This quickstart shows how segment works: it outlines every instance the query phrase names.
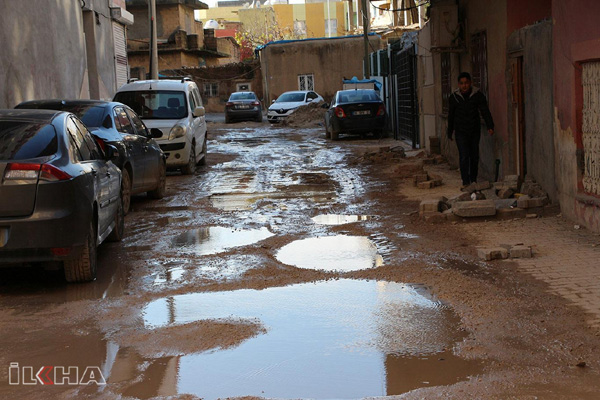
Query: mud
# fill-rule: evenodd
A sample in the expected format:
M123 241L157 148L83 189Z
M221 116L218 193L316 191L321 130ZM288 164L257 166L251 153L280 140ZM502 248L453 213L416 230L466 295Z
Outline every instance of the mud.
M169 173L166 198L156 201L136 195L126 221L126 236L122 243L100 245L98 280L84 285L65 285L60 271L35 267L0 270L0 398L181 398L242 396L261 397L349 397L399 395L403 398L596 398L600 390L600 333L586 326L587 316L547 290L544 284L522 273L510 262L482 263L474 252L480 238L465 224L428 225L415 215L423 192L413 187L410 171L424 169L423 160L408 150L405 157L364 157L399 145L395 140L350 140L326 142L323 130L248 123L230 125L210 123L207 164L191 177ZM46 365L99 366L107 378L107 386L7 386L9 363L39 367ZM306 246L308 240L351 236L369 241L384 263L363 265L357 269L314 270L318 247ZM198 231L212 226L234 232L252 232L252 241L232 242L229 235L202 250L204 235ZM444 164L430 166L446 183L427 194L451 194L459 175ZM302 268L277 260L283 248L304 242L298 256L310 258L311 268ZM321 224L312 219L321 215L378 217L341 224ZM319 256L324 260L336 251L331 246Z

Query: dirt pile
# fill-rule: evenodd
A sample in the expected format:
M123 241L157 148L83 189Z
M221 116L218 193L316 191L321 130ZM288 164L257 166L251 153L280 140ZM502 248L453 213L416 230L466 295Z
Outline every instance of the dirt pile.
M324 102L320 102L316 103L311 103L305 106L300 107L282 122L285 125L296 127L315 126L323 123L325 114L327 110Z

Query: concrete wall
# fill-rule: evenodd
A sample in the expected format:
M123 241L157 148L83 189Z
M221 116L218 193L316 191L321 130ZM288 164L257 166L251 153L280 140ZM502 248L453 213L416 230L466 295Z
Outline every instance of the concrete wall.
M261 66L265 82L264 88L267 104L284 92L298 89L298 75L313 74L315 82L314 90L328 101L332 99L336 91L342 89L342 78L363 77L363 59L359 55L364 53L364 43L361 37L321 40L309 40L267 45L261 52ZM384 44L381 38L371 35L370 42L373 50L383 49Z
M597 17L600 13L600 2L592 0L552 0L552 13L554 21L553 46L554 62L554 128L557 188L562 214L595 231L600 232L600 199L584 193L582 185L582 171L578 168L577 152L582 150L581 126L583 97L581 83L581 62L600 59L600 25L597 21Z
M430 150L429 143L429 137L440 137L437 130L436 117L436 95L435 84L436 82L434 68L433 56L430 50L431 46L431 25L427 24L419 31L418 38L417 63L417 97L419 104L419 115L420 119L419 123L421 148Z
M0 18L0 41L2 45L2 57L0 57L0 108L11 108L22 101L43 98L70 98L89 97L86 70L86 55L81 8L81 3L77 0L32 0L27 2L11 1L9 7L4 0ZM57 40L56 32L60 32L60 40Z

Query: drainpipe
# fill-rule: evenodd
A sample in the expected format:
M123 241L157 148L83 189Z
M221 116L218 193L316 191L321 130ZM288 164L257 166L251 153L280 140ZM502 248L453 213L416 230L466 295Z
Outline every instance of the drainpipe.
M150 39L151 43L150 50L150 79L158 79L158 60L157 43L156 20L156 0L150 0L148 3L149 7L150 29Z
M368 36L369 28L369 14L367 4L367 0L362 0L363 29L364 41L364 49L365 55L364 53L365 67L365 79L369 79L371 74L370 71L369 46L369 40Z

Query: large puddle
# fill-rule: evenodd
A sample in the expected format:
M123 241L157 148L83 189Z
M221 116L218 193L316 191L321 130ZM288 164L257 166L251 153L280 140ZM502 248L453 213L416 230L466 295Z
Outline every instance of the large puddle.
M174 245L183 248L189 249L199 255L208 255L223 252L235 247L250 245L275 235L265 227L258 229L235 229L216 226L197 229L183 233L174 239Z
M457 319L449 308L429 296L424 289L398 283L341 279L336 280L257 290L188 294L157 300L148 304L144 311L144 321L148 328L188 323L201 320L230 318L257 319L266 327L267 333L247 340L235 348L174 357L162 371L162 376L143 377L147 379L166 381L172 386L168 393L188 393L211 399L238 396L258 396L270 398L350 398L400 394L420 387L451 384L479 372L481 368L480 362L460 360L449 350L462 336L457 327Z
M295 241L281 248L276 256L280 262L301 268L322 270L343 271L351 271L378 267L383 265L383 259L374 243L365 237L357 236L336 235L316 238L311 238Z

